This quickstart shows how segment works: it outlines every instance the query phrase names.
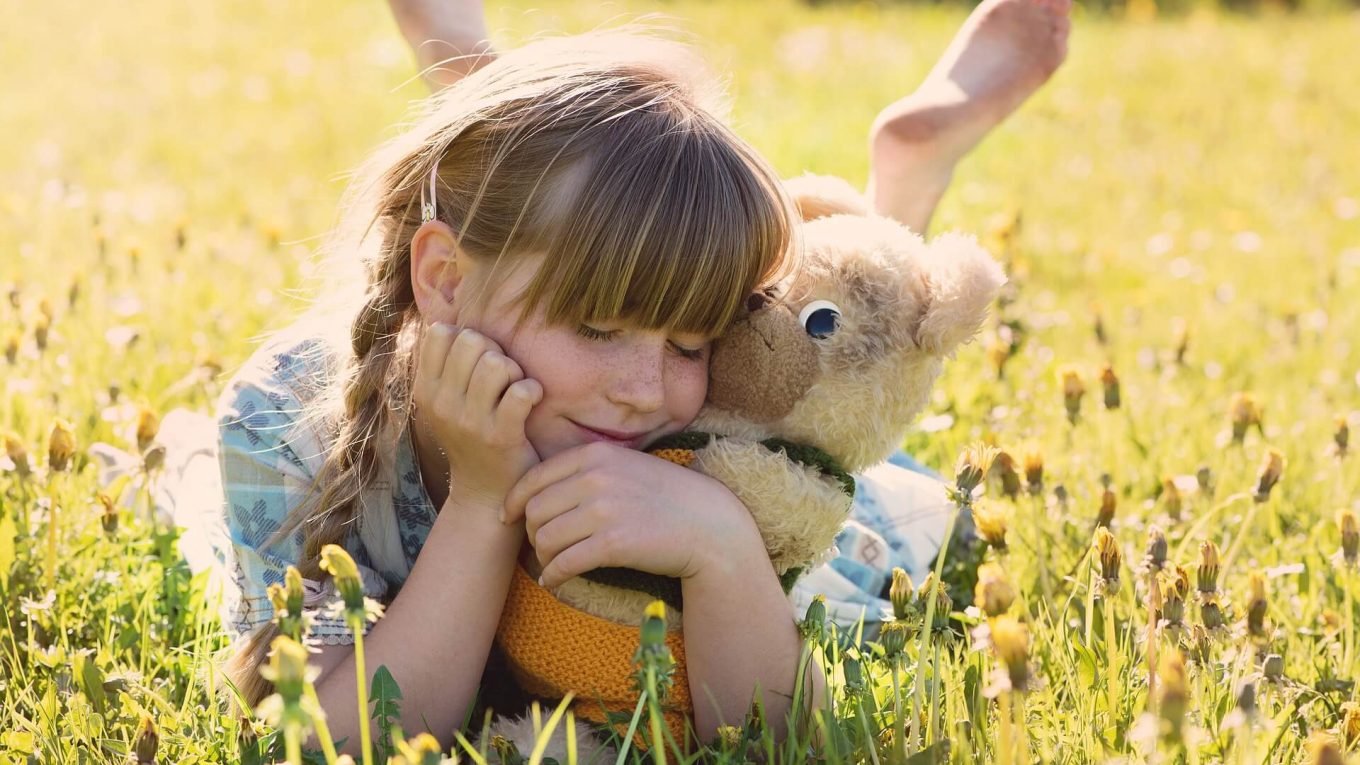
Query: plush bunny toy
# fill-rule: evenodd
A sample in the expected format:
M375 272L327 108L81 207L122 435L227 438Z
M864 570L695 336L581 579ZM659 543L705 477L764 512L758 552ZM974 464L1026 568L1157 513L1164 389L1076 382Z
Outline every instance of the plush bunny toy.
M851 507L854 483L850 476L886 459L899 446L910 423L923 409L946 358L975 336L1005 279L1001 267L971 237L947 233L928 243L895 221L870 214L866 201L843 180L807 175L787 184L804 219L804 255L799 270L774 288L750 297L747 311L713 347L707 403L689 429L651 447L653 452L705 473L726 485L751 512L786 592L801 572L828 559ZM568 581L549 594L518 569L496 638L520 686L533 695L556 699L575 690L577 719L606 724L605 710L630 711L637 698L627 683L643 610L656 597L668 603L669 644L678 664L666 716L677 741L683 741L683 724L692 714L680 629L680 585L676 580L623 569L601 569ZM492 729L528 752L534 739L528 719L495 722ZM583 726L576 736L583 755L603 746ZM547 752L565 762L560 730Z

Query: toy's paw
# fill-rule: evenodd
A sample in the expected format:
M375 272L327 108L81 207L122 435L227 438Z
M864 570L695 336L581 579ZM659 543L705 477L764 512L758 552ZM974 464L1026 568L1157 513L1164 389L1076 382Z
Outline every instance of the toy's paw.
M531 715L525 715L515 719L496 718L475 746L480 751L485 751L487 763L504 765L512 761L518 762L516 755L526 761L534 750L538 737ZM600 738L588 724L575 719L575 761L581 765L609 765L617 759L617 753ZM543 755L544 760L551 758L562 764L570 762L566 742L565 720L561 720L552 731Z

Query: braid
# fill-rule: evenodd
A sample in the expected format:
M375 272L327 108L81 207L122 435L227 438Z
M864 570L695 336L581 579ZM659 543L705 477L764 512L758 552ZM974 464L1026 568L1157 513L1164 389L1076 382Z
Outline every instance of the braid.
M410 388L405 372L410 358L399 363L401 337L414 308L410 285L397 278L383 281L359 310L352 327L353 369L342 387L344 414L335 444L312 485L325 487L315 505L310 506L305 502L296 508L283 532L300 525L303 531L303 550L297 567L304 578L319 580L327 576L320 568L320 550L328 543L342 544L360 510L359 500L362 490L379 475L381 438L393 422L393 413L405 411ZM258 670L266 660L272 639L281 633L273 622L258 626L228 660L223 670L245 702L253 706L272 690L272 685L259 676ZM320 513L310 514L307 507L320 508ZM389 273L402 273L398 267Z

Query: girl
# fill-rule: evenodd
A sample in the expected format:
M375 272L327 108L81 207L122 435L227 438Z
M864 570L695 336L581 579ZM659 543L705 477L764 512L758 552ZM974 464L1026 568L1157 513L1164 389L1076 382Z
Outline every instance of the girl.
M365 639L368 666L386 665L402 688L404 721L423 721L445 746L467 714L482 679L503 680L486 664L515 565L550 587L599 566L622 566L679 578L684 590L683 634L696 703L694 723L702 740L742 718L758 685L771 722L785 719L801 647L792 612L746 509L720 483L635 450L687 424L705 399L708 347L752 290L781 276L795 247L791 209L771 168L715 116L714 97L686 49L663 40L614 32L531 43L508 53L430 100L413 127L379 150L352 187L331 263L332 296L259 350L223 393L218 412L227 540L216 551L230 572L227 621L242 637L228 671L252 702L266 691L257 673L274 633L266 588L295 564L307 581L309 608L330 600L318 559L322 545L342 543L361 565L366 593L388 605ZM312 632L322 640L317 690L336 736L358 741L353 650L342 622L316 612Z

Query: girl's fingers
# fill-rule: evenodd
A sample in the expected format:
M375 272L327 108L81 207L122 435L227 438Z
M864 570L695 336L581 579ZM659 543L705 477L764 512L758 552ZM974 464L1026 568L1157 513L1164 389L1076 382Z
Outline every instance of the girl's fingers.
M501 399L494 416L494 427L502 433L522 433L530 410L541 401L543 396L542 386L534 379L524 378L510 384Z
M510 383L523 377L517 364L508 358L493 351L487 351L477 361L469 380L465 402L469 412L484 413L488 420L494 413L503 394Z
M428 328L422 341L418 365L418 373L420 377L426 377L436 379L442 373L448 353L458 333L457 328L449 324L437 321Z
M462 399L466 396L472 373L483 354L492 349L499 350L491 340L472 330L466 329L460 331L451 346L440 375L439 392Z
M505 523L513 523L524 515L526 504L534 497L551 485L575 475L585 463L589 451L593 445L582 447L574 447L552 456L529 469L510 490L507 494L504 506L505 512L503 519Z
M609 552L609 546L601 535L596 534L568 547L554 557L544 567L539 580L542 586L551 589L559 586L566 581L589 571L612 564Z
M525 521L526 535L541 564L546 564L563 550L581 541L596 531L598 524L579 504L579 499L569 490L560 492L557 496L549 497L551 489L530 501ZM558 483L554 488L564 486ZM546 505L552 506L543 510Z

